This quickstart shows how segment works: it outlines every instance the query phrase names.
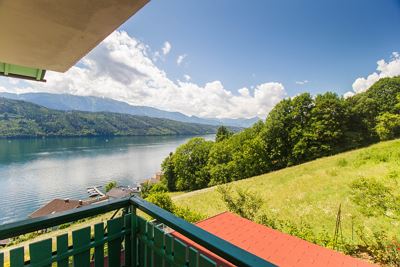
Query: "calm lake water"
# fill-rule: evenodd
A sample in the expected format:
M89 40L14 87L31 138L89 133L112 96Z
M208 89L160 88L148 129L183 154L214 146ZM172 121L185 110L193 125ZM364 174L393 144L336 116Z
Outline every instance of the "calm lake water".
M185 142L192 137L184 136L165 136L161 137L132 137L58 138L36 139L0 140L0 224L6 223L26 218L31 213L52 199L59 198L84 199L88 197L86 187L96 185L104 185L109 181L114 180L123 185L134 185L139 182L154 175L159 170L162 160L179 145ZM213 139L214 135L207 135L205 139Z

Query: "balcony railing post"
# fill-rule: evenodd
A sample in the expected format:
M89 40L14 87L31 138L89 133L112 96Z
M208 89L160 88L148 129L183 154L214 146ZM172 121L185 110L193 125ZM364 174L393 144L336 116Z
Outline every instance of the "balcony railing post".
M131 211L131 243L132 241L131 248L131 262L130 266L133 267L137 267L137 261L138 263L137 256L137 223L136 206L134 205L130 205Z

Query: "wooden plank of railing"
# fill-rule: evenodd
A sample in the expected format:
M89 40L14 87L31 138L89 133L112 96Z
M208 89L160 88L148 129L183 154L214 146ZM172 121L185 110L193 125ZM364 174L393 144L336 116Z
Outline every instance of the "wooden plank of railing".
M52 239L50 238L51 239L46 239L41 241L29 244L30 263L33 265L37 264L38 265L44 261L51 259L52 255ZM49 267L52 265L50 264L46 265L41 265L41 266L45 267Z
M72 232L73 245L73 249L79 250L80 248L87 247L91 242L90 233L91 235L91 229L90 227L86 227ZM90 248L89 248L79 253L74 255L74 260L73 258L74 266L85 267L89 267L90 265Z
M68 251L68 234L64 234L57 236L56 242L57 246L57 255L58 257ZM57 261L57 267L68 267L69 263L68 258L64 258Z
M10 250L10 267L23 267L24 265L24 249L25 248L22 247L18 248Z
M191 247L189 249L189 257L188 255L189 262L189 266L192 267L199 267L198 262L198 254L199 254L197 250Z
M131 256L132 243L131 239L131 235L126 235L124 241L124 245L125 263L125 267L136 267L135 265L131 265L132 261ZM131 227L131 221L132 219L131 214L127 214L125 215L124 216L124 228L126 229L130 229Z
M173 257L173 249L172 251L173 238L170 234L166 234L168 235L165 235L165 244L166 258L172 259ZM165 264L166 267L172 267L171 261L166 261Z
M179 266L184 266L186 263L186 254L187 248L186 244L175 238L174 241L173 246L174 254L174 263L175 263Z
M108 242L108 266L121 266L121 244L122 238L117 238L119 239L115 239ZM123 227L123 224L122 217L118 217L107 222L108 227L108 235L112 236L117 234L121 232Z
M217 264L205 256L201 254L199 257L199 266L204 267L217 267ZM256 267L255 265L254 267Z
M165 252L164 245L164 232L160 229L156 227L154 227L154 248L160 252L155 254L157 255L154 255L154 266L163 266L164 258L166 254Z
M104 244L101 243L99 244L100 241L104 239L104 223L99 223L94 225L94 239L95 243L98 243L95 247L94 257L95 267L104 267Z

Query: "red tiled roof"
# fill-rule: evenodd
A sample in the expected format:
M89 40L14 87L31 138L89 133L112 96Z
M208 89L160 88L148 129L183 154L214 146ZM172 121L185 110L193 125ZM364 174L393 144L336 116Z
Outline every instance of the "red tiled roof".
M305 241L301 239L281 232L240 217L229 212L225 212L200 222L196 224L201 228L235 245L272 263L281 267L296 266L319 267L323 266L328 267L366 267L377 266L362 260L348 256L327 248ZM178 233L174 231L172 234L190 246L195 248L204 254L216 261L218 265L227 266L234 266L204 248Z

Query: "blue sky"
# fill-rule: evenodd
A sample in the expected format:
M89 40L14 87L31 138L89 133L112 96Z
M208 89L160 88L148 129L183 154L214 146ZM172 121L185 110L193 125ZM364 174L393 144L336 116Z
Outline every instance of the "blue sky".
M365 91L380 78L400 75L400 0L337 0L333 1L319 0L244 1L234 0L153 0L101 43L75 66L65 73L47 72L47 83L19 81L0 77L0 91L21 93L30 92L45 92L108 97L135 105L141 105L203 117L236 118L266 117L269 111L281 100L305 92L315 94L332 91L346 97Z
M193 81L201 84L211 80L221 80L229 90L236 90L242 87L254 85L267 81L275 81L283 83L290 96L305 91L316 93L332 90L342 94L350 90L355 79L373 72L376 67L375 62L383 58L389 58L392 52L400 50L400 1L396 0L373 1L369 0L339 0L331 1L311 0L299 1L293 0L269 1L207 0L197 1L153 0L121 28L153 48L161 47L166 40L172 44L171 52L165 62L157 62L173 79L178 79L188 72ZM180 54L187 54L183 68L176 65L175 58ZM308 80L307 84L299 85L294 82Z

